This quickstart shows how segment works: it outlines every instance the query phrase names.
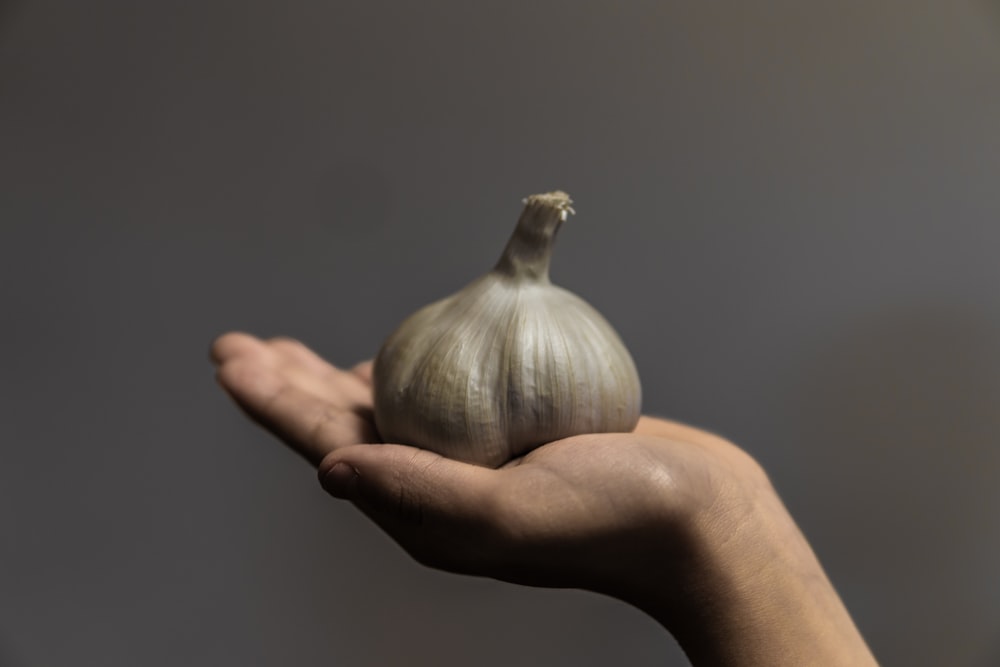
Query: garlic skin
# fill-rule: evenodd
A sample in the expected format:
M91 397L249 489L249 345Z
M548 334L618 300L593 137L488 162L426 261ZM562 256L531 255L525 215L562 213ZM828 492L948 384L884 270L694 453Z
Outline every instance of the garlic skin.
M583 433L631 432L639 421L641 390L636 365L614 329L594 308L572 293L549 282L549 267L553 238L570 209L571 199L561 191L527 197L518 225L496 267L464 289L411 315L385 342L375 360L373 376L376 426L384 441L415 445L454 459L495 468L548 442Z

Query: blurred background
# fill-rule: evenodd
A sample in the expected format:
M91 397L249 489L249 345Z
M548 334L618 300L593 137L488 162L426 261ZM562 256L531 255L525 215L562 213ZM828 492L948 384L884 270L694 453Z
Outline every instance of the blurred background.
M417 565L350 506L325 496L308 466L239 415L215 384L206 353L211 339L228 329L298 337L341 366L370 356L405 314L462 286L493 265L529 193L561 188L573 194L578 213L560 232L552 278L590 301L612 321L633 352L644 380L645 410L718 431L744 446L767 467L877 655L887 666L1000 665L1000 261L1000 2L981 0L574 2L340 2L224 0L169 2L0 0L0 662L4 667L230 665L687 665L672 639L646 616L616 601L581 592L537 590L434 572Z

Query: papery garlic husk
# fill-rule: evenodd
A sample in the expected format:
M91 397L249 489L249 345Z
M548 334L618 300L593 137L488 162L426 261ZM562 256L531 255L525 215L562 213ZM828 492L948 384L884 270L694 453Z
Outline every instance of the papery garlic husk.
M640 414L641 390L636 366L620 338L604 317L582 299L549 281L549 265L554 235L571 210L571 199L561 191L527 197L519 222L496 267L463 290L414 313L387 339L376 359L373 373L376 427L384 441L418 446L458 460L495 468L548 442L583 433L628 432L635 428Z

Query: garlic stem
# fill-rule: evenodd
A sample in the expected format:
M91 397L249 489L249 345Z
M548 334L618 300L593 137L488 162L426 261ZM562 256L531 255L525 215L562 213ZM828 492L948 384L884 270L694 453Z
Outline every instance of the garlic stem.
M494 270L499 273L514 279L532 280L549 284L549 269L554 238L561 224L573 210L570 205L572 201L567 193L560 191L533 195L524 200L525 206L517 225L505 249Z

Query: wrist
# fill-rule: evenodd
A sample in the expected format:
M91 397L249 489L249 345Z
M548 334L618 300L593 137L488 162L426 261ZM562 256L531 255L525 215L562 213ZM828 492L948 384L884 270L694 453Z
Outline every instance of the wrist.
M872 665L876 663L803 535L762 472L757 476L741 477L741 484L727 485L724 492L703 500L685 519L687 542L680 559L676 547L672 548L672 571L637 593L634 603L658 620L677 639L694 664L791 666L807 664L840 665Z

